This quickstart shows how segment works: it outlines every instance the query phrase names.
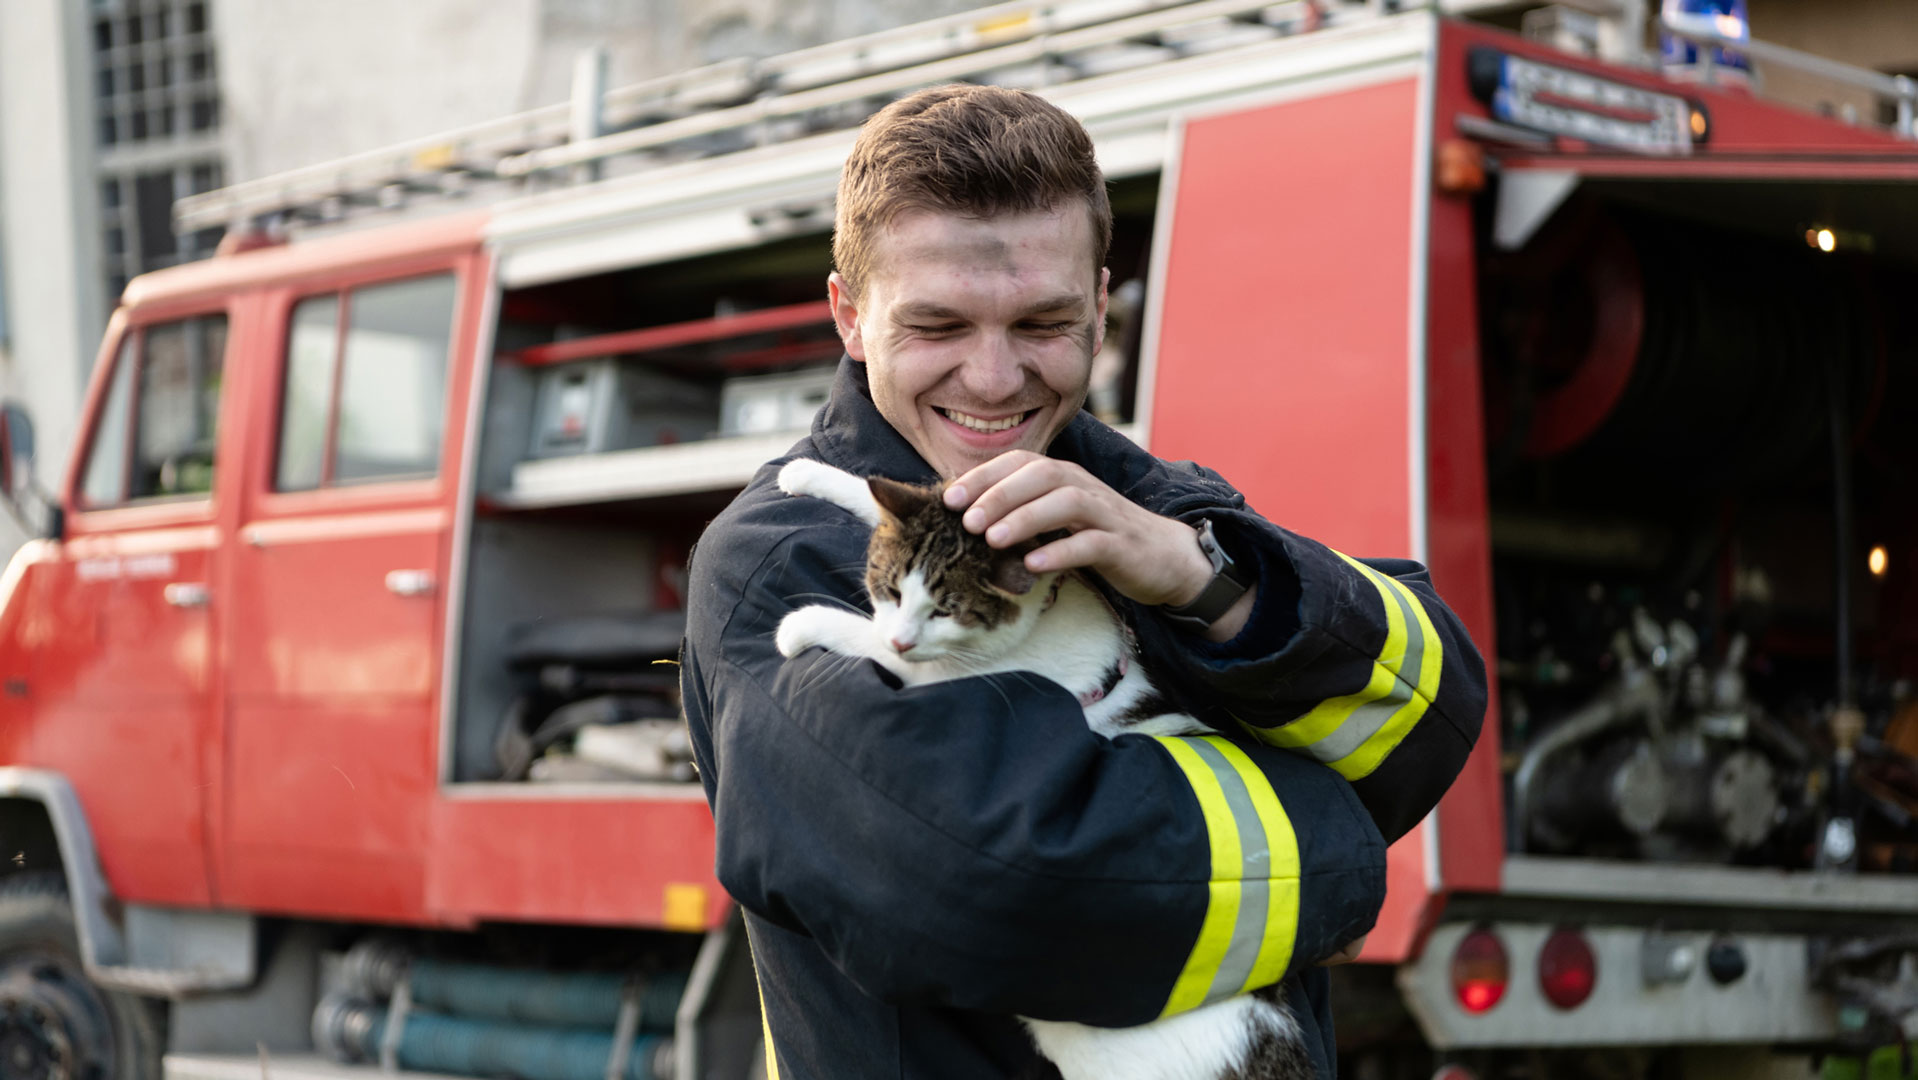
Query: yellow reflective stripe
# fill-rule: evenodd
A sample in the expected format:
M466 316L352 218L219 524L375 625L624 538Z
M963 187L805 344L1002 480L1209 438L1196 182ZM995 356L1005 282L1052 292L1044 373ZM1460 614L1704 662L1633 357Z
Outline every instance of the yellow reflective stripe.
M1353 752L1329 764L1348 780L1357 780L1370 775L1410 732L1429 707L1438 690L1443 664L1443 644L1417 594L1395 579L1353 562L1377 584L1393 589L1413 613L1423 637L1421 664L1411 698ZM1398 607L1388 599L1388 610Z
M1387 697L1398 683L1397 666L1403 662L1406 649L1406 628L1399 606L1376 576L1365 573L1378 592L1387 622L1387 636L1366 685L1356 693L1325 699L1306 714L1278 728L1247 728L1260 740L1274 746L1291 749L1309 746L1335 731L1361 707ZM1340 554L1364 572L1365 567Z
M780 1076L776 1051L771 1033L765 1005L765 996L757 968L756 957L752 961L756 991L758 995L762 1024L766 1070L766 1080L779 1080Z
M1207 828L1211 861L1206 910L1195 945L1174 985L1161 1016L1168 1016L1279 981L1292 958L1298 921L1299 859L1295 832L1269 781L1241 748L1218 736L1157 737L1192 786Z
M1269 857L1267 911L1264 934L1256 962L1241 991L1249 991L1276 983L1282 978L1293 954L1298 917L1300 868L1296 834L1267 777L1240 748L1221 738L1207 737L1241 777L1265 831Z
M1185 774L1199 802L1210 840L1211 872L1207 908L1196 943L1168 998L1162 1017L1184 1012L1205 1004L1208 992L1228 952L1237 918L1242 887L1239 878L1242 864L1237 826L1216 776L1202 758L1178 737L1156 736Z

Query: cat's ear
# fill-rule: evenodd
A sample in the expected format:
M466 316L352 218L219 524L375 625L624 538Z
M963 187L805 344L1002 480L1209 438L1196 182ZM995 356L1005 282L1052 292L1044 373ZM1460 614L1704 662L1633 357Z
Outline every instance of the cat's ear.
M896 518L902 519L912 517L935 499L937 495L928 489L895 481L884 477L875 476L868 479L869 489L882 511Z
M1035 546L1030 544L1020 544L1010 548L994 552L989 578L990 584L1008 594L1021 595L1028 593L1036 582L1036 575L1025 566L1024 558Z

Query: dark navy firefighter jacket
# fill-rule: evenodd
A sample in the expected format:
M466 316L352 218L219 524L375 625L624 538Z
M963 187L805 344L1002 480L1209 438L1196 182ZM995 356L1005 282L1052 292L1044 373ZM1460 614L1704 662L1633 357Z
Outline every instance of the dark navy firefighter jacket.
M786 612L819 601L866 606L862 577L869 529L827 501L782 494L770 463L703 534L692 563L682 681L697 762L717 823L717 877L744 909L768 1027L769 1075L785 1080L967 1080L1018 1076L1037 1059L1015 1015L1114 1026L1136 1025L1299 975L1290 996L1321 1075L1332 1077L1333 1043L1321 960L1372 927L1385 893L1385 845L1422 819L1462 767L1485 710L1484 675L1478 653L1415 562L1350 558L1264 521L1216 472L1160 461L1084 412L1049 447L1149 510L1191 522L1207 516L1230 555L1258 566L1258 594L1248 627L1232 641L1214 645L1169 623L1153 608L1118 599L1157 682L1224 735L1104 740L1089 731L1075 697L1043 679L1000 674L903 690L876 665L811 650L788 661L775 651L775 627ZM860 364L843 359L831 401L793 452L858 474L933 483L936 474L875 409Z

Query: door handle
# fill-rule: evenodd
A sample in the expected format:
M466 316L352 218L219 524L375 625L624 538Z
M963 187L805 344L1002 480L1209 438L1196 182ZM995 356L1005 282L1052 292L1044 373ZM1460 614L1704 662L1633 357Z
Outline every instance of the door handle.
M164 599L167 604L180 608L202 608L208 605L210 595L207 587L204 583L184 582L175 582L165 585L163 592Z
M399 569L390 571L385 576L385 587L394 594L403 597L417 597L431 594L435 586L434 576L430 571L419 569Z

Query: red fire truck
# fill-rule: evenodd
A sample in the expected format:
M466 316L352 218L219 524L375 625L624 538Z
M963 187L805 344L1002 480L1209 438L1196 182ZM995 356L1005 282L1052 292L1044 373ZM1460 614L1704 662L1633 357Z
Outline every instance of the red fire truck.
M406 1069L449 1074L733 1080L763 1068L751 968L713 869L713 828L674 716L684 561L705 520L809 422L839 350L822 297L836 174L859 121L893 95L966 78L1037 88L1087 123L1113 187L1113 322L1090 406L1157 454L1216 466L1271 518L1351 552L1421 558L1497 669L1499 694L1476 755L1440 809L1391 851L1389 899L1364 960L1339 973L1340 1032L1353 1076L1588 1076L1779 1075L1910 1038L1918 999L1918 520L1909 497L1918 468L1918 167L1911 83L1683 26L1705 64L1678 78L1632 55L1638 32L1593 35L1612 57L1390 4L1224 0L1024 1L839 44L604 92L587 64L575 102L183 201L180 229L229 228L222 255L132 282L102 343L71 469L39 486L25 412L6 408L0 481L37 533L0 578L0 1071L13 1078L310 1078ZM1713 77L1720 48L1878 94L1887 124L1800 112Z

